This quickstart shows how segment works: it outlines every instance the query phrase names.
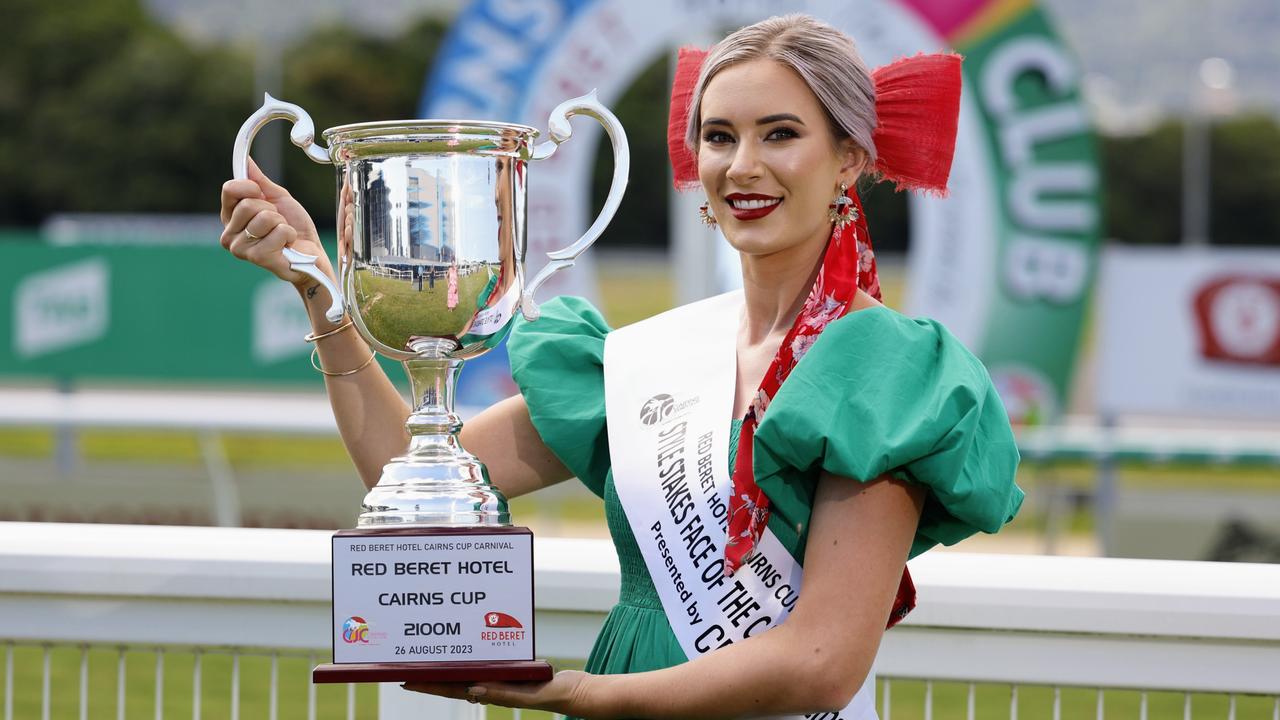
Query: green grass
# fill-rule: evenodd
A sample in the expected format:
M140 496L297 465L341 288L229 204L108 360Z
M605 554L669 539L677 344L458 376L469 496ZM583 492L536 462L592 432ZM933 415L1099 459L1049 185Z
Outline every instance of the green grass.
M47 428L7 428L0 430L0 457L31 458L43 458L50 457L54 451L54 434L52 430Z
M1179 463L1155 464L1124 463L1118 467L1121 486L1143 488L1280 491L1280 476L1275 466L1259 466ZM115 461L198 464L202 462L197 435L189 432L85 430L77 435L81 457L87 461ZM332 466L349 461L338 438L322 438L228 433L222 436L224 450L233 467L287 467ZM1027 489L1043 485L1049 478L1060 487L1089 489L1096 480L1097 466L1087 462L1044 463L1023 461L1017 482ZM27 458L47 458L53 456L54 430L47 428L0 428L0 457Z
M543 527L556 524L585 525L594 525L601 529L605 528L604 502L584 489L582 491L563 495L550 502L535 493L510 500L510 510L515 523L535 523Z
M672 308L675 301L675 287L670 273L655 273L640 271L630 271L626 268L600 266L600 286L601 309L611 327L617 328L625 326Z
M49 650L50 718L79 718L81 647L53 646ZM13 648L13 718L41 718L45 647L19 646ZM195 654L189 650L171 650L163 653L163 679L160 696L164 718L193 718ZM125 718L147 720L156 717L156 651L131 649L125 653ZM200 708L202 718L218 719L231 717L232 699L233 657L221 652L201 653ZM116 718L119 649L95 648L88 650L88 718ZM277 710L280 720L307 718L310 670L318 660L296 655L282 655L278 657ZM270 707L271 657L255 655L239 657L238 715L243 718L268 718ZM339 720L347 717L348 685L315 685L317 720ZM355 685L355 717L359 720L377 720L377 686L372 684ZM487 717L496 720L507 720L513 716L509 710L493 708ZM558 669L583 667L580 661L555 660ZM550 714L525 712L522 718L534 720L550 719Z
M245 520L253 524L297 526L346 526L358 506L361 491L341 442L336 438L231 434L222 437L223 448L234 472L253 474L260 480L240 490L246 503L261 512ZM1218 491L1274 494L1280 487L1274 468L1239 466L1174 464L1152 465L1124 464L1117 469L1121 489ZM193 433L149 431L136 432L87 430L78 435L83 464L126 463L190 468L187 473L203 474L197 438ZM574 492L537 493L511 502L515 520L558 535L603 535L604 519L601 502L581 488ZM1039 535L1047 531L1042 494L1050 483L1060 492L1074 490L1088 494L1096 482L1097 468L1085 462L1051 464L1023 463L1017 481L1032 497L1031 503L1003 532L1007 534ZM81 510L85 517L116 507L115 491L97 483L77 488L58 484L51 493L34 486L25 490L14 486L7 500L8 519L50 519L48 515L32 514L33 498L46 497L45 503ZM54 452L52 429L0 429L0 457L49 460ZM314 471L340 475L345 469L350 475L349 488L326 483L327 494L308 493L304 508L296 499L288 504L295 516L285 522L265 511L282 504L272 498L300 491L298 482L287 480ZM1071 536L1091 535L1095 530L1095 517L1088 503L1064 508L1058 532ZM175 501L169 494L148 493L151 502ZM207 493L202 483L186 492ZM125 521L110 512L102 517ZM182 522L165 515L159 521ZM261 479L273 477L273 482L265 485Z
M79 718L81 648L56 646L49 651L50 718ZM156 652L144 650L130 650L125 653L125 718L149 719L156 717ZM41 718L44 648L20 646L13 649L14 695L12 699L14 718ZM195 655L189 651L165 651L161 699L164 717L183 718L193 717ZM88 651L88 718L116 717L119 649L95 648ZM210 652L201 654L200 703L202 718L227 718L231 716L233 659L230 655ZM265 718L269 716L271 659L263 656L242 656L239 660L239 706L241 718ZM307 657L281 656L278 662L278 717L282 719L306 718L311 661ZM347 693L346 685L317 685L316 690L317 720L338 720L346 717ZM377 719L377 686L361 685L356 687L356 717L361 720Z
M190 432L133 430L84 430L77 433L76 438L80 458L88 462L113 461L155 463L199 464L203 462L197 434ZM232 467L331 467L336 463L350 463L340 439L334 438L301 437L282 435L254 435L230 433L220 436L224 451ZM47 428L0 428L0 457L32 459L50 458L54 451L54 430Z
M924 720L925 682L896 680L891 683L891 720ZM966 718L968 684L935 682L932 689L933 717L942 720ZM979 684L975 686L975 719L1005 720L1010 717L1011 692L1009 685ZM1018 719L1023 720L1048 720L1053 717L1053 688L1040 686L1020 686L1018 690ZM1061 692L1061 718L1096 718L1097 691L1092 689L1063 688ZM1108 718L1139 718L1141 692L1110 690L1104 693L1104 716ZM1184 693L1148 692L1148 718L1155 720L1182 718L1185 698ZM1192 699L1192 718L1227 718L1230 699L1227 695L1193 694ZM1237 696L1236 720L1271 720L1275 700L1269 697ZM880 679L877 698L877 711L882 707L884 682Z
M452 310L447 307L448 283L444 276L437 277L433 288L424 280L420 291L415 282L379 277L366 273L358 273L359 290L356 300L364 310L362 316L372 335L392 347L405 348L409 338L415 336L450 336L459 334L466 328L476 309L482 292L492 279L491 271L485 268L477 268L473 273L458 276L458 303Z
M1118 465L1118 480L1123 487L1142 488L1280 491L1280 469L1274 466L1179 463L1152 464L1127 462ZM1025 488L1033 488L1050 480L1058 486L1085 489L1093 487L1097 477L1097 465L1087 462L1038 463L1024 461L1019 468L1018 483Z

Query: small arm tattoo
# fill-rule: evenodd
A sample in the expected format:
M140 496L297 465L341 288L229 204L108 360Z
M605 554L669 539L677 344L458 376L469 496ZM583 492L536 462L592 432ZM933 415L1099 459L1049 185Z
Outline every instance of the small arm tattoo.
M313 299L317 293L321 285L316 284L306 289L306 295L308 299Z

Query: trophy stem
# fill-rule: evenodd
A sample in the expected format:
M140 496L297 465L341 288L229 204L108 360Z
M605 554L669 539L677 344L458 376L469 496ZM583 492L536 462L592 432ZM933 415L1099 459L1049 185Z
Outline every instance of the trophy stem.
M461 455L471 456L462 449L457 437L463 423L454 410L456 386L464 361L446 358L410 360L403 363L410 381L413 410L405 423L410 435L409 457L457 457Z
M458 435L463 423L454 410L456 384L464 361L446 357L408 359L403 363L411 385L413 409L405 424L410 436L408 452L385 465L379 482L366 496L357 527L397 525L465 526L509 526L510 520L506 498L489 483L483 464L461 446Z

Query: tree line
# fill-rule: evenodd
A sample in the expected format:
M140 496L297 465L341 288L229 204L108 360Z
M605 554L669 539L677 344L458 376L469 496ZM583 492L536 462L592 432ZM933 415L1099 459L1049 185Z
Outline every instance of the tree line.
M216 212L217 187L229 176L230 145L239 126L261 101L253 92L253 47L192 43L150 16L137 0L9 0L9 32L0 57L0 227L34 227L55 212ZM376 36L337 26L316 28L283 51L280 96L307 109L319 128L352 122L415 117L425 78L449 25L446 18L426 17L391 36ZM1211 128L1211 239L1223 245L1280 245L1280 125L1272 115L1247 115L1220 120ZM1130 137L1100 137L1105 235L1129 243L1174 244L1181 238L1182 125L1171 118L1148 133ZM633 144L633 181L605 242L615 246L664 246L668 192L665 141L669 66L662 58L643 72L614 107ZM288 145L282 157L285 182L313 214L321 228L332 227L334 180ZM866 203L879 249L904 249L908 220L904 197L881 185L869 191ZM597 153L595 203L602 204L611 168L607 152Z

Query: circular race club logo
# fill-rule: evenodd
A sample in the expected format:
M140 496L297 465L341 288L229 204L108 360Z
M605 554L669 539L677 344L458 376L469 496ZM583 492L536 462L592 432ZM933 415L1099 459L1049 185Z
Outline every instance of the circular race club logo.
M652 426L670 417L675 407L675 402L673 397L667 394L658 394L649 399L642 407L640 413L640 419L645 425Z

